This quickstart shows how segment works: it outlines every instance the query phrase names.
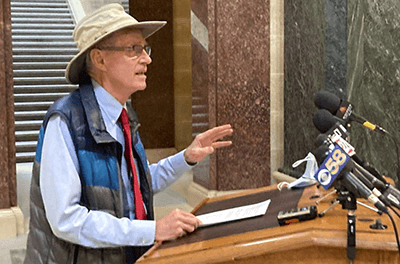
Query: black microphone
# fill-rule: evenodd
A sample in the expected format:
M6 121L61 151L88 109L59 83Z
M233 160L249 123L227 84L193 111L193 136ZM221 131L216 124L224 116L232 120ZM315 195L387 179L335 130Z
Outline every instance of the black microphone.
M321 157L326 157L333 148L332 145L337 144L344 152L350 156L349 164L347 166L354 172L355 176L375 194L384 204L388 206L391 204L395 205L396 207L400 205L400 196L397 196L393 187L390 194L383 195L382 193L388 189L382 176L375 178L361 165L365 163L355 154L354 148L344 139L347 138L347 130L337 122L325 133L317 136L315 144L317 146L325 146L317 148L315 154L318 164L322 164ZM332 114L328 113L325 118L320 120L324 123L333 123L333 119ZM324 121L328 118L328 122ZM382 182L379 178L383 179Z
M321 160L321 157L326 157L333 148L332 146L336 143L345 152L349 154L349 159L347 167L351 169L356 177L369 189L371 190L373 194L387 206L394 204L396 207L400 205L395 202L400 200L400 196L398 196L398 199L392 199L397 197L392 190L391 198L392 202L389 201L389 198L382 194L388 187L381 181L376 178L372 175L352 158L356 156L353 148L351 155L345 150L351 150L352 146L346 142L343 142L342 138L341 138L335 142L333 136L329 135L321 134L317 138L316 142L322 142L316 150L315 154L318 164L322 164L323 160Z
M387 182L383 177L381 173L379 172L367 162L361 159L359 156L355 155L351 157L353 158L353 160L358 164L365 170L369 173L376 177L377 179L385 184L387 184Z
M370 174L363 167L355 162L352 158L356 155L354 154L349 157L348 164L346 164L346 168L352 171L357 178L370 190L371 190L374 195L388 207L396 201L390 202L388 198L381 193L387 189L384 183L380 181ZM333 144L335 144L328 136L323 144L316 150L315 154L318 164L322 164L324 160L321 159L321 157L326 157L333 148ZM342 148L342 150L346 153L346 149L351 149L352 146L346 142L348 144L343 144L343 142L337 141L337 145ZM345 147L343 149L341 145ZM366 172L368 175L364 175ZM390 197L393 198L393 196Z
M382 192L384 197L389 201L391 205L395 206L396 208L400 209L400 191L385 181L381 181L381 180L377 178L362 166L356 162L354 163L356 167L364 176L370 180L372 184Z
M369 129L373 131L377 131L383 133L389 133L381 127L366 120L365 118L355 114L353 110L354 106L350 103L346 101L341 99L332 93L325 91L318 91L314 96L314 103L317 108L321 109L325 109L334 115L342 119L347 123L352 121L356 121Z
M387 208L382 201L380 201L378 197L373 194L371 190L366 187L353 173L349 172L344 172L341 181L343 181L345 185L350 185L352 189L353 188L357 190L360 196L366 199L370 202L379 210L380 210L385 213L388 214L388 212Z
M367 187L351 172L352 166L351 158L336 144L333 149L325 145L322 145L315 151L316 155L325 155L324 157L316 156L316 160L324 160L314 176L317 181L326 189L328 189L335 183L344 187L355 195L359 196L368 200L377 208L383 212L388 213L387 208L379 198L374 195L371 190ZM330 150L327 156L328 149Z
M392 186L393 185L387 184L386 183L387 188L385 192L383 193L385 197L389 200L392 205L399 209L400 209L400 194L399 190Z
M317 163L319 166L323 163L325 159L329 154L331 151L331 150L327 144L322 144L324 145L320 145L313 153L316 159Z
M386 180L385 182L380 179L376 177L367 170L358 162L354 162L355 167L373 184L373 186L377 188L382 191L386 190Z
M344 140L348 139L349 135L346 129L342 124L342 123L337 121L337 118L332 115L328 110L322 109L318 109L314 116L313 121L314 125L322 134L318 135L315 142L316 147L317 147L327 140L331 140L330 142L334 142L330 139L336 135L341 136ZM353 160L362 166L368 171L381 181L386 184L386 181L378 171L367 162L363 161L360 157L356 155L352 155Z
M354 175L370 190L371 190L374 195L387 206L389 206L392 204L386 196L377 188L374 185L367 177L356 168L354 168L353 171ZM353 162L351 163L354 165L357 163Z
M328 110L324 109L318 109L314 115L313 118L313 123L316 128L322 133L326 133L327 132L339 122L338 126L344 124L342 120L332 115Z

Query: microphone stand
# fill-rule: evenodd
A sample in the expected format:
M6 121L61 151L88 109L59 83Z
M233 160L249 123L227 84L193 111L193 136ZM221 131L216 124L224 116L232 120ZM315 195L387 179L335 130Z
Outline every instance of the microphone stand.
M355 211L357 208L357 203L356 196L352 192L345 190L340 190L338 200L342 206L342 209L348 210L347 215L347 257L351 264L352 264L356 256L356 218Z
M321 201L325 199L329 196L337 192L340 195L332 201L332 204L322 212L319 213L319 217L322 217L327 211L331 209L339 203L342 205L342 209L347 210L347 258L349 259L349 263L352 264L356 256L356 218L355 211L357 208L357 201L356 196L345 188L340 188L340 190L336 190L329 193L323 197L316 201L316 204L320 203Z
M356 256L356 247L355 249L356 243L356 238L355 231L356 227L355 218L356 218L355 214L355 210L348 210L347 219L347 256L350 261L350 263L352 263Z

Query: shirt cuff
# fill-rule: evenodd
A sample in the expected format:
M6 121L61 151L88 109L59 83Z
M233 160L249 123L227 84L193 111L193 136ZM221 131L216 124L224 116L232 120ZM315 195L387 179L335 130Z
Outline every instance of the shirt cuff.
M186 149L183 150L174 155L169 157L170 161L170 162L176 171L186 171L192 168L195 166L188 163L187 162L184 157L184 153Z
M142 238L138 240L140 241L135 241L130 245L135 246L149 246L155 243L156 222L157 221L149 220L132 220L140 222L140 225L135 225L134 231L135 233L140 232L144 232L138 237ZM137 227L140 226L139 228Z

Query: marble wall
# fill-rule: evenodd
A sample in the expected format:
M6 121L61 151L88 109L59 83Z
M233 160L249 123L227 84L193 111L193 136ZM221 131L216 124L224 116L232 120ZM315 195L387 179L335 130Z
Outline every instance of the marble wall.
M194 171L194 181L210 189L219 190L230 190L252 188L268 185L270 181L270 126L269 122L270 110L270 13L270 1L258 0L251 1L243 0L232 1L228 0L219 1L213 0L204 1L192 0L192 51L193 63L192 68L193 92L194 100L200 100L199 109L193 108L193 114L202 113L205 119L206 126L201 129L229 123L234 127L234 133L232 137L233 146L219 150ZM201 132L198 126L194 126L194 132Z
M325 0L310 1L306 0L285 0L284 53L285 66L284 101L284 166L288 168L297 160L301 159L307 155L307 153L314 150L314 142L318 132L315 128L312 122L312 118L315 112L315 108L313 100L314 93L320 90L324 89L326 32L326 19L325 15L326 5Z
M303 157L310 151L315 150L314 141L318 133L311 122L316 109L313 104L313 93L322 90L328 90L335 93L355 106L355 113L385 128L392 136L382 135L367 129L353 122L350 130L350 142L356 149L357 154L373 165L379 170L397 180L398 160L395 142L399 140L400 132L399 104L400 100L400 50L398 42L400 38L400 2L392 0L361 0L347 1L325 0L311 1L285 0L285 167L289 167L294 161ZM344 27L347 31L345 39L342 34ZM338 67L331 68L332 64ZM330 27L336 23L336 27Z
M355 112L370 121L386 129L392 136L383 135L370 131L359 124L353 124L351 132L351 142L356 148L356 152L367 161L375 166L383 173L389 175L397 181L398 177L398 156L396 152L395 141L400 141L400 20L400 2L396 0L353 0L349 2L348 15L348 36L349 40L348 55L347 95L348 99L355 107Z
M16 180L15 153L14 117L14 107L13 84L12 61L11 34L11 23L10 2L7 0L0 3L0 84L0 103L3 107L3 111L0 111L0 172L0 209L8 208L17 206Z

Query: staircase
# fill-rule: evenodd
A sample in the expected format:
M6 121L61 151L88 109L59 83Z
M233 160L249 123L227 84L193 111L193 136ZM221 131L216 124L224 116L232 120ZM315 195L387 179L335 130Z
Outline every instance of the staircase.
M65 69L68 63L78 51L73 41L72 35L74 24L67 0L11 0L11 9L14 81L15 115L16 155L16 163L32 162L35 156L36 144L41 124L47 110L54 101L74 90L78 86L68 84L65 79Z
M67 0L11 0L11 12L13 56L14 86L15 110L16 163L33 162L35 154L38 135L42 121L48 109L54 101L66 95L77 88L77 86L68 84L65 79L65 69L68 63L78 52L72 37L74 26L74 20ZM125 0L122 4L127 12L129 1Z

